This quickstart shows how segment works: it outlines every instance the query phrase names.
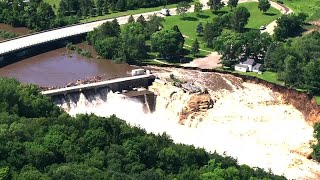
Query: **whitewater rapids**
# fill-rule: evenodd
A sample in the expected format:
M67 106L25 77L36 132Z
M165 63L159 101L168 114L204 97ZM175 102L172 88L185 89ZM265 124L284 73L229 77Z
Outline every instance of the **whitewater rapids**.
M149 132L156 134L166 132L177 143L182 143L192 145L203 148L210 152L216 151L221 154L224 153L237 159L240 164L247 164L253 167L260 167L266 170L271 169L275 174L282 175L290 179L316 179L320 173L320 164L306 158L312 151L310 144L315 142L313 135L313 128L305 122L303 115L291 105L287 105L282 102L280 94L272 92L271 90L263 86L250 83L238 82L238 86L232 85L235 81L222 76L222 78L229 87L229 90L224 89L217 91L210 91L211 97L218 97L212 110L211 109L202 117L203 121L198 123L196 127L183 126L178 123L178 115L190 95L186 93L180 92L176 93L171 99L164 95L160 94L157 98L156 111L150 115L143 112L143 104L131 100L125 99L121 96L113 93L99 94L88 96L81 94L77 101L71 99L64 99L59 105L71 115L75 115L81 113L93 113L99 116L107 117L114 114L128 123L142 128ZM158 91L170 91L171 88L158 86Z

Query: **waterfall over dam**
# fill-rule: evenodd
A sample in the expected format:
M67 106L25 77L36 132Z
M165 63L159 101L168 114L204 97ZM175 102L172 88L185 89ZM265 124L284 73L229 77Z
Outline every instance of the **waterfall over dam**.
M110 106L118 107L118 105L125 107L125 103L129 102L134 102L140 107L143 112L148 113L152 113L155 109L156 97L153 92L145 90L137 91L129 91L125 93L120 94L116 93L113 93L110 89L106 88L100 88L98 91L94 90L82 92L71 93L64 95L57 95L52 97L54 102L60 107L71 114L75 115L81 113L92 113L89 108L99 108L105 105L110 105L109 109L104 109L106 113L108 110L112 116L112 111L114 108ZM116 104L112 104L115 102L116 100ZM79 109L76 112L75 109Z
M247 164L252 167L260 167L266 170L271 169L275 174L284 175L290 179L301 179L305 178L314 179L320 171L320 164L307 158L311 152L310 143L314 142L313 133L313 128L307 124L302 113L289 104L284 103L282 94L273 91L265 86L244 82L240 79L230 75L192 71L176 70L175 77L189 82L198 80L208 89L210 97L215 101L212 108L204 109L207 111L194 111L198 108L187 109L197 103L197 101L191 101L197 94L188 93L181 88L174 86L168 81L162 84L155 80L146 91L129 91L121 94L113 93L109 88L101 88L94 90L73 92L52 96L56 104L72 116L77 114L92 113L98 116L107 117L115 115L129 124L145 129L149 133L160 134L165 133L170 136L175 143L187 144L202 148L209 152L216 152L236 158L240 164ZM162 75L157 74L160 79L170 79L170 72ZM180 124L182 115L188 115L186 119ZM152 98L152 92L157 96Z

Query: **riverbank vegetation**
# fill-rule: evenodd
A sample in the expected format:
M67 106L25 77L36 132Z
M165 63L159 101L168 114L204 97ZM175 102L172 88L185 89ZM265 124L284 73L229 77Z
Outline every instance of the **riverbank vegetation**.
M88 50L83 49L71 43L68 43L66 46L67 49L73 51L74 51L78 54L82 56L84 56L88 58L91 58L92 56L91 52Z
M160 135L150 134L136 127L132 127L114 116L108 118L98 117L94 115L79 115L73 118L58 109L49 98L42 95L37 87L32 85L22 85L13 79L0 79L0 98L0 179L123 179L248 179L252 178L257 179L286 179L283 177L277 176L257 168L253 169L245 165L238 165L236 160L230 157L222 156L216 153L208 153L202 149L198 149L194 147L181 144L174 144L170 138L165 134Z
M12 32L4 31L0 30L0 38L7 39L9 39L14 38L18 36L18 34Z

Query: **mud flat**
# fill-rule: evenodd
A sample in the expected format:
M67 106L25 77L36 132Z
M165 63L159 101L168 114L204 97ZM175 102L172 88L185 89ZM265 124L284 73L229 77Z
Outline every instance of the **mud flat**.
M266 170L270 169L275 173L291 179L318 179L320 172L320 164L307 158L312 151L311 144L315 142L312 125L305 120L304 114L288 101L289 95L262 84L256 84L233 75L171 68L159 68L157 75L160 80L154 83L149 89L158 95L156 101L156 109L154 113L143 113L143 104L118 97L117 94L109 93L106 98L102 98L99 94L89 97L82 96L75 102L60 106L65 108L72 115L83 113L93 113L100 116L109 116L114 114L131 124L144 128L147 132L158 133L166 132L177 143L191 144L197 147L202 147L211 152L216 151L220 154L224 153L237 159L240 164L247 164L253 167L260 167ZM190 93L174 85L168 80L173 73L176 78L184 82L188 82L196 86L206 88L208 93ZM211 107L210 97L213 103Z

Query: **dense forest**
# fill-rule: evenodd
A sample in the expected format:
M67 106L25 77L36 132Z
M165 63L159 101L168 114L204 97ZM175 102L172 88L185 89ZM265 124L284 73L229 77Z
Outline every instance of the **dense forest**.
M58 109L50 100L39 93L39 89L33 85L22 85L14 79L0 79L0 179L22 179L26 180L43 179L139 179L248 179L285 179L285 178L268 173L258 168L253 169L245 165L238 165L236 160L230 157L224 157L215 153L210 154L202 149L180 144L174 144L166 134L159 135L149 134L143 130L136 127L132 127L114 116L108 118L98 117L94 115L80 115L72 117Z
M30 2L24 2L24 0L4 0L0 2L0 23L4 23L12 25L15 27L20 27L22 26L27 27L35 31L45 30L48 29L78 23L80 19L90 16L99 16L119 11L124 11L132 9L136 9L142 7L154 7L169 4L176 3L183 0L160 0L156 1L150 0L85 0L62 0L59 5L58 11L59 12L55 13L52 7L47 3L42 0L30 0Z

